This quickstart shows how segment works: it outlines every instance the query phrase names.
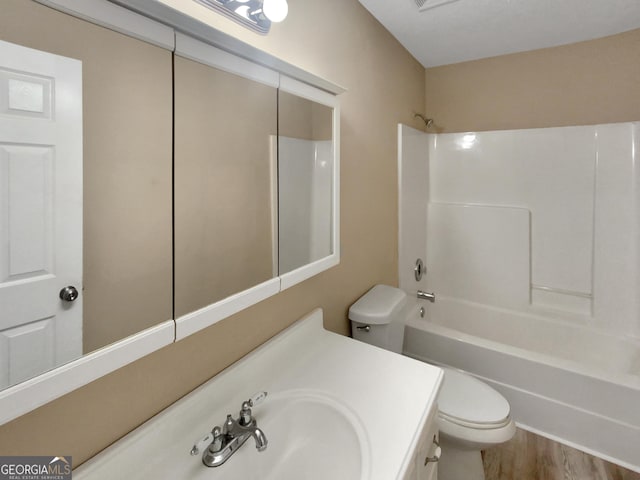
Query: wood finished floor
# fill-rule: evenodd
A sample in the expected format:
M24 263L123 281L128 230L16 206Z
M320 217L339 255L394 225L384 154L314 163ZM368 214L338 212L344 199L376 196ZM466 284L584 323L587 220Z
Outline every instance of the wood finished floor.
M561 444L519 429L511 441L498 447L483 452L483 457L486 480L640 480L640 474L628 470Z

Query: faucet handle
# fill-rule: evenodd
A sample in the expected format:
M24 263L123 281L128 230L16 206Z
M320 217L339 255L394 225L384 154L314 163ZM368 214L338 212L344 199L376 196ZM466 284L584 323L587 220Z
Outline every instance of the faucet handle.
M203 451L210 445L212 445L215 452L221 449L222 441L222 432L219 426L215 426L212 431L196 442L190 451L190 455L194 456L197 455Z
M235 424L235 420L233 418L231 414L228 414L223 426L222 434L226 435L231 431L233 430Z
M215 427L213 431L209 433L199 440L197 440L190 451L190 455L194 456L197 455L206 449L214 440L214 434L215 428L220 428Z
M251 409L248 401L244 401L242 405L241 409L239 413L239 418L238 423L242 426L248 426L253 422L253 418Z
M262 392L258 392L251 397L246 403L248 403L250 407L254 407L258 405L263 402L266 398L268 394L266 391L260 391Z
M217 452L221 450L223 445L223 440L222 429L216 425L212 431L213 439L209 448L212 452Z
M247 426L251 424L254 420L252 416L252 412L250 407L256 406L263 402L266 398L268 394L263 391L255 394L249 399L243 402L239 415L239 424L242 426Z

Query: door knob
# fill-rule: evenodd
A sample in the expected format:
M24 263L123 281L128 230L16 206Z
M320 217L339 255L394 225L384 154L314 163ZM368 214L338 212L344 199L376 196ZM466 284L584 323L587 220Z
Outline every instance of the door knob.
M77 289L73 286L67 286L60 290L59 296L61 300L69 302L73 302L77 299L79 294Z

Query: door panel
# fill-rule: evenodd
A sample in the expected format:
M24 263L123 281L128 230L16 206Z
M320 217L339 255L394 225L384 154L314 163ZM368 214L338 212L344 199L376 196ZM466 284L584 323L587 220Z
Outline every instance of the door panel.
M79 61L0 41L0 388L15 384L82 355L82 65ZM81 294L74 302L63 302L59 297L60 289L72 284Z
M8 241L6 247L11 246L6 253L8 260L7 273L1 280L8 281L50 273L53 267L52 250L53 219L52 214L53 206L52 147L9 146L0 144L0 163L8 181L0 187L0 195L7 199L8 204L6 210L7 218L4 223L8 226ZM8 191L1 191L4 186Z
M0 370L0 381L7 385L13 385L37 375L54 367L55 363L55 343L54 318L47 318L40 321L33 322L19 327L8 329L0 333L0 350L3 354L3 362L7 360L6 367Z

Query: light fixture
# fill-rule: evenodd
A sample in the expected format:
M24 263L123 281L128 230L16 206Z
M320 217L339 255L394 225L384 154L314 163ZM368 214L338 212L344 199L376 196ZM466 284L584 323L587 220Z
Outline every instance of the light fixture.
M263 0L263 11L266 17L273 22L277 23L283 21L286 17L288 13L288 5L286 0Z
M260 34L268 34L272 22L281 22L287 16L288 10L287 0L193 0L223 15Z

